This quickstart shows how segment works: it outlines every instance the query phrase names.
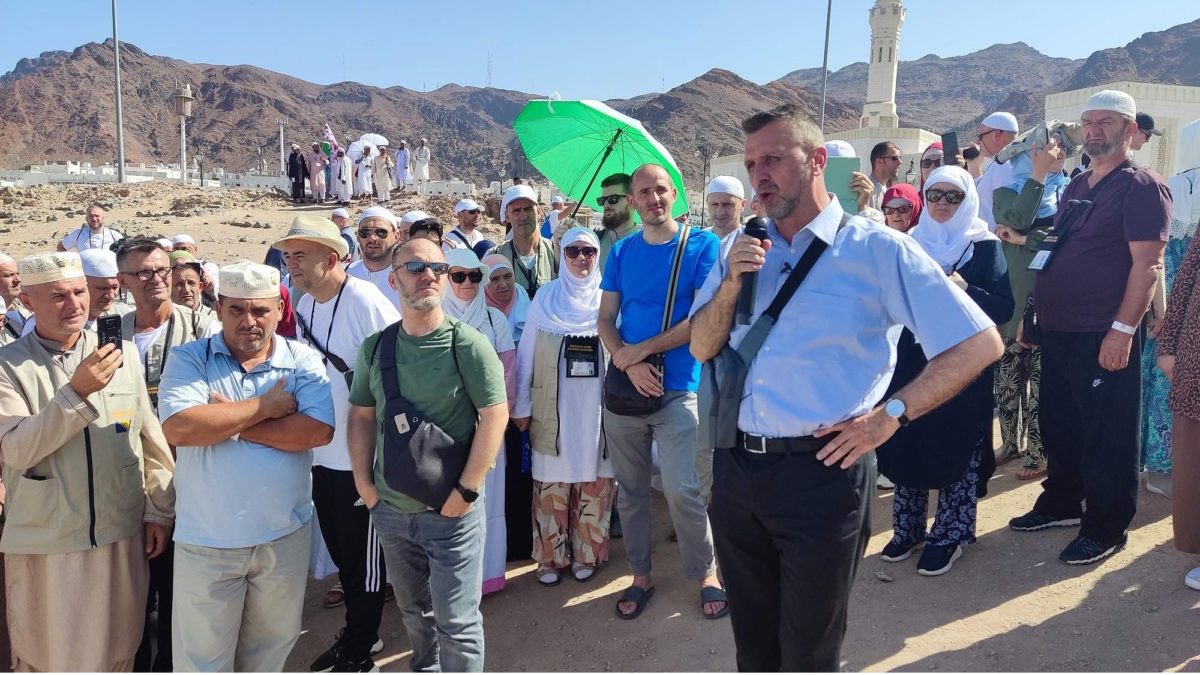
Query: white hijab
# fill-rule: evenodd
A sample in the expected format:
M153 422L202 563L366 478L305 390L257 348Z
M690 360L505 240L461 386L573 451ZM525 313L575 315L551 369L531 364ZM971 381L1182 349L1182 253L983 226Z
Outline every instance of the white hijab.
M587 276L582 278L575 275L568 266L564 249L580 241L599 250L600 246L596 235L590 228L573 227L564 234L560 244L559 265L560 273L557 279L542 287L534 298L527 319L527 326L536 325L537 330L556 335L596 335L601 296L600 284L601 276L597 257L595 266Z
M1195 234L1200 218L1200 118L1183 127L1179 134L1178 157L1183 170L1168 181L1173 201L1173 212L1170 235L1174 239L1189 237Z
M443 308L446 314L483 332L483 326L489 322L485 293L489 272L487 266L482 264L474 252L468 249L455 248L446 254L446 261L451 268L460 267L468 270L477 269L483 274L483 278L477 286L474 298L470 300L460 300L452 288L448 289L443 302Z
M989 231L987 223L978 216L979 199L974 180L965 170L957 166L942 166L933 171L924 184L923 191L939 183L948 183L963 191L966 195L952 218L943 224L933 218L931 205L927 202L911 235L920 245L947 273L971 260L974 242L999 239Z

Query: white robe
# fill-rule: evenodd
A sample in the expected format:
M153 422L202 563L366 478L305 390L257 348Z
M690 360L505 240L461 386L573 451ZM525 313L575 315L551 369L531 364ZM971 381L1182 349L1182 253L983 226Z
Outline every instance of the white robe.
M429 167L431 156L431 152L429 146L418 147L415 152L415 179L425 181L429 180Z
M401 148L396 151L395 158L395 174L397 186L402 186L413 180L410 164L410 151L406 148Z
M334 161L332 171L332 182L331 191L336 195L338 202L346 202L350 201L352 193L351 187L353 178L353 165L352 160L348 157L344 156L339 160Z
M372 165L374 158L365 156L355 163L358 174L354 184L354 191L355 195L372 195L373 178Z

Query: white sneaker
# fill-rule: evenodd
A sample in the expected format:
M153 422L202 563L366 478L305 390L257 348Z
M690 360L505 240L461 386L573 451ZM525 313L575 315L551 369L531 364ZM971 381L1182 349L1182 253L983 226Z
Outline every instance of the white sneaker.
M882 489L889 490L895 488L895 484L884 475L879 473L876 484L878 489Z
M1170 474L1164 474L1146 473L1146 490L1151 493L1156 494L1171 499L1172 497L1172 478Z
M1200 590L1200 567L1196 567L1187 573L1185 577L1185 585L1190 588L1196 590Z

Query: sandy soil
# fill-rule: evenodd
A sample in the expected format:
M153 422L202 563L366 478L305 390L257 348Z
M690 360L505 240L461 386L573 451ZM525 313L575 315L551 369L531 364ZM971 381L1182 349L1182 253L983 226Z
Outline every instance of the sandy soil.
M1008 519L1026 511L1039 492L1038 484L1016 481L1012 464L1001 467L979 509L978 540L943 578L917 576L915 557L898 564L883 563L877 556L890 536L891 492L880 493L873 504L874 535L854 591L844 656L846 669L936 671L1150 671L1167 670L1200 671L1200 649L1195 638L1200 619L1200 595L1182 586L1182 575L1199 561L1173 550L1169 501L1142 491L1128 547L1100 565L1079 569L1059 563L1056 555L1074 534L1071 530L1016 534L1005 527ZM734 671L734 643L727 620L709 621L701 617L697 587L682 580L677 549L667 541L666 505L660 501L656 514L657 594L639 621L617 620L612 607L629 580L621 541L614 542L611 562L586 586L567 579L557 588L542 588L534 581L532 563L510 566L507 589L484 600L488 671ZM326 206L294 207L278 196L246 190L189 189L163 182L128 186L59 186L0 190L0 251L16 257L51 248L60 235L82 223L82 208L97 201L110 208L108 223L128 233L191 234L200 242L201 256L223 263L244 257L258 260L299 210L327 212ZM342 621L342 609L324 610L319 602L334 578L309 583L302 636L287 665L300 671L330 644ZM388 606L381 631L386 647L376 660L388 671L406 670L409 650L397 609ZM452 223L452 200L405 197L392 201L397 213L419 206Z

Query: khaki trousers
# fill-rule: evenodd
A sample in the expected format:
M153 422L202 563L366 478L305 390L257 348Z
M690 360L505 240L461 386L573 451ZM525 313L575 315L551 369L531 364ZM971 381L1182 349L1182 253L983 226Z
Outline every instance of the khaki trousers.
M311 539L311 521L297 531L268 543L246 548L224 549L177 543L174 573L174 603L172 619L173 667L179 672L280 672L300 634Z

